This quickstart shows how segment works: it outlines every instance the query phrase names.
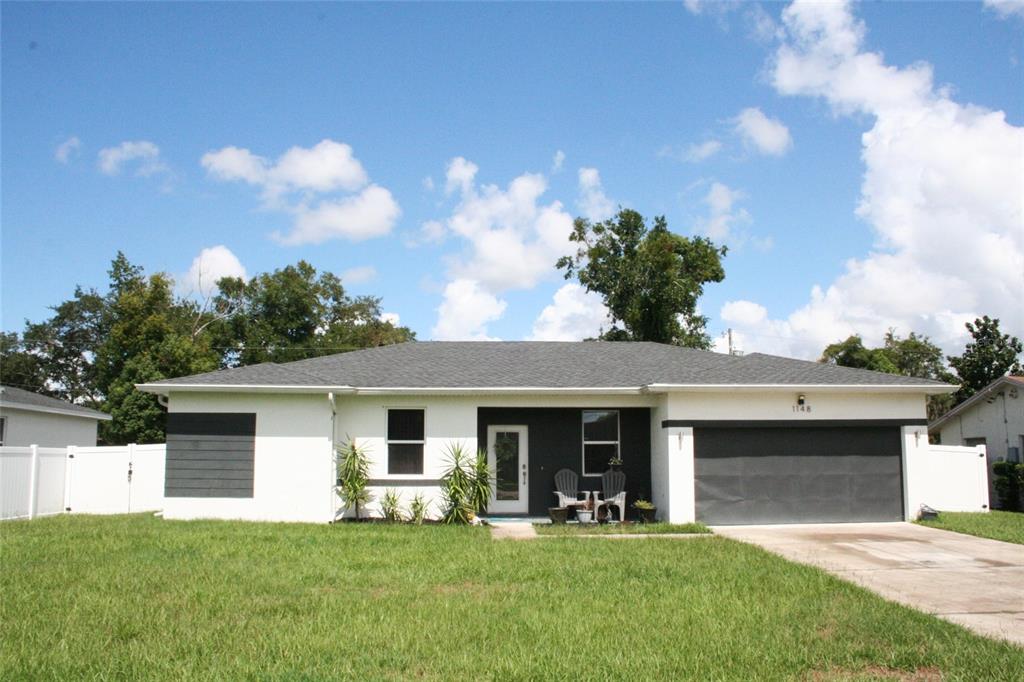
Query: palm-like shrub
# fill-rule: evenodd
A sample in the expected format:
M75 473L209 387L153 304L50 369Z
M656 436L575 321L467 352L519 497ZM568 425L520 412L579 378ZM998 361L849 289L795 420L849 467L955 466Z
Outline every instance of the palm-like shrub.
M491 495L493 478L487 463L486 453L482 451L478 452L475 458L461 443L451 443L446 448L446 468L441 478L441 485L445 508L441 521L451 524L469 524L476 514L485 510Z
M409 511L410 521L416 525L421 525L426 517L427 505L422 494L423 493L417 493L412 499L409 506Z
M391 522L399 522L403 520L400 505L400 495L393 489L388 488L381 499L381 511L385 520Z
M337 448L338 460L338 474L339 486L338 493L345 505L344 510L354 507L356 518L360 518L360 507L366 505L372 500L372 496L367 488L369 477L369 459L364 448L358 447L353 439Z

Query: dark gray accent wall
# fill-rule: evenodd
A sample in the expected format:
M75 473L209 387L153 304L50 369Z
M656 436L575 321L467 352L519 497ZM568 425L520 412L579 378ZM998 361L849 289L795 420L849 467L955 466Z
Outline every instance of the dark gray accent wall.
M165 485L165 497L180 497L252 498L254 493L254 464L256 415L251 413L168 413Z
M880 426L810 427L788 428L694 428L696 503L696 519L712 524L789 523L875 521L898 521L903 519L902 446L899 426Z
M862 427L928 425L927 419L904 419L821 419L769 420L695 420L677 419L663 420L661 424L662 428L679 427L749 428L792 428L815 427Z
M623 462L622 470L626 474L627 503L631 505L640 494L650 499L651 491L650 412L648 408L581 407L577 408L512 408L484 407L478 408L478 442L483 449L487 447L487 431L489 425L524 425L528 426L529 468L529 487L528 506L530 515L547 515L547 509L557 503L554 494L554 474L562 468L571 469L580 475L579 489L601 490L601 480L599 476L582 477L582 412L586 409L617 409L620 413L620 449Z

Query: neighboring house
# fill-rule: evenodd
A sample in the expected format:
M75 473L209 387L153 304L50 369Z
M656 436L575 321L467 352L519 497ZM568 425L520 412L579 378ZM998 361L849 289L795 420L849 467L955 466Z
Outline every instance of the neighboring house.
M941 445L985 445L990 469L990 500L996 503L991 465L998 461L1008 461L1021 462L1024 454L1024 376L1004 376L993 382L929 425L929 434L937 436Z
M111 416L102 412L14 387L0 386L0 446L27 446L33 444L48 447L62 447L70 445L85 446L95 446L97 442L97 432L98 422L111 420Z
M674 522L755 523L903 520L917 512L905 508L904 461L909 451L927 447L925 396L954 390L938 382L758 354L735 356L651 343L577 342L415 342L280 364L268 363L139 385L141 390L157 394L169 410L165 518L206 517L327 522L341 505L335 492L334 447L353 438L372 458L371 485L377 498L389 487L401 493L405 504L419 491L439 509L439 482L447 448L454 443L487 450L497 473L497 493L488 510L495 515L542 515L555 503L553 477L563 467L580 473L580 490L600 490L600 478L613 454L622 457L630 504L640 496L654 500L660 518Z

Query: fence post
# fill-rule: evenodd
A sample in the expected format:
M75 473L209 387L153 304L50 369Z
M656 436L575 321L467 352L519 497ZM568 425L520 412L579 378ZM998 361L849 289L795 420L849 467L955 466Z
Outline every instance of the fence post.
M71 491L73 479L73 468L75 464L75 455L77 450L77 446L69 445L66 450L66 464L65 473L64 496L64 508L65 512L72 512L71 497Z
M132 475L135 456L135 448L136 444L130 442L127 447L128 449L128 470L127 474L128 488L128 503L127 512L132 513L131 499L132 501Z
M28 517L30 520L34 518L35 514L37 499L38 475L38 446L33 443L30 447L31 454L30 457L30 473L28 511Z

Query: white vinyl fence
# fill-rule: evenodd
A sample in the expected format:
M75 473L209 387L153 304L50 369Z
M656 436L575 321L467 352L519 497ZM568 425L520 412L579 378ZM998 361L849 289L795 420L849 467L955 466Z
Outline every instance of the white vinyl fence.
M31 518L65 512L100 514L115 514L158 510L163 509L165 444L129 446L46 448L36 446L22 447L0 447L0 519Z
M915 516L922 504L941 511L963 511L980 512L989 510L988 467L985 446L967 447L930 445L913 455L913 460L909 462L911 488L909 509Z

